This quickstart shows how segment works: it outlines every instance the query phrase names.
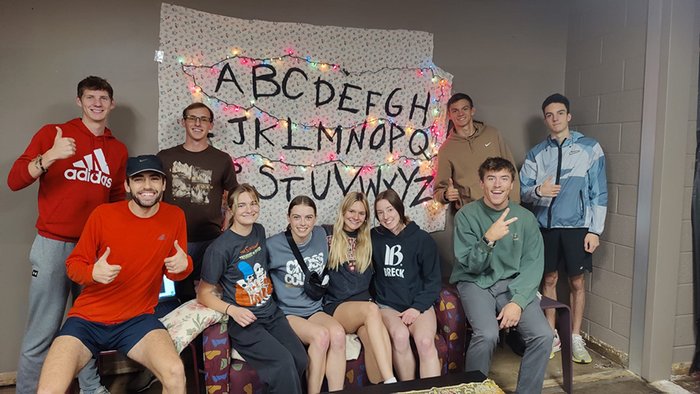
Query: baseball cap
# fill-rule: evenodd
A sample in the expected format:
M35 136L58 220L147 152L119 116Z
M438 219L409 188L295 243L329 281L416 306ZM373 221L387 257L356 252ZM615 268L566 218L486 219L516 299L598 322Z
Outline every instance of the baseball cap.
M127 177L131 177L145 171L151 171L159 173L165 176L163 169L161 160L157 156L153 155L141 155L134 157L129 157L127 163Z

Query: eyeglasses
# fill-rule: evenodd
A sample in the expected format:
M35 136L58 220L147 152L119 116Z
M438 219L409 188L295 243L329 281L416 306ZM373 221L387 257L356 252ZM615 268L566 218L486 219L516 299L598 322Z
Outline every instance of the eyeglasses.
M185 121L196 124L198 120L201 124L206 124L211 123L211 119L207 117L199 117L191 115L189 115L184 117Z

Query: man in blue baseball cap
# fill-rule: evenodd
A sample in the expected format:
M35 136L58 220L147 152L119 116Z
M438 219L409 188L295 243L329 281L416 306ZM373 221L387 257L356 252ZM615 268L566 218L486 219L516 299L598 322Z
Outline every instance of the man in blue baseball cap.
M160 201L166 185L165 176L160 159L152 154L128 158L124 188L132 195L130 200L101 205L95 209L89 217L77 245L65 263L68 276L75 282L83 286L83 290L68 313L68 318L54 341L44 364L39 382L39 393L64 393L76 373L92 358L96 358L100 351L116 349L151 370L162 383L164 392L185 393L185 377L184 368L168 332L154 314L164 275L173 281L181 280L192 272L192 260L181 247L188 244L184 214L180 208Z

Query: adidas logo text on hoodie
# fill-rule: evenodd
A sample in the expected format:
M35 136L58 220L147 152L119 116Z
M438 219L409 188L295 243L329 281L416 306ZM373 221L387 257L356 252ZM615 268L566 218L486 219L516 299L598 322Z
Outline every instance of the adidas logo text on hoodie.
M112 179L110 175L110 171L103 152L101 148L99 148L94 150L91 154L86 155L80 160L74 162L72 168L65 170L64 175L67 180L75 180L87 182L95 184L101 184L109 189L112 184Z

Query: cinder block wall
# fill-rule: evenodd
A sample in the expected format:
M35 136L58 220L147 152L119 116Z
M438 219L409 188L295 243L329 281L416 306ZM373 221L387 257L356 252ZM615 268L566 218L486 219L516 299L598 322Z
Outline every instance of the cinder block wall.
M594 271L587 279L587 301L582 330L591 336L625 353L629 352L631 302L640 148L647 14L647 1L630 0L588 1L576 0L571 10L567 50L565 91L572 104L572 127L598 140L606 153L609 195L608 216L600 247L594 255Z
M683 206L681 246L679 266L673 356L673 363L680 363L692 361L695 347L693 316L693 285L692 252L691 206L696 144L698 107L698 75L695 71L690 82L691 93L688 101L691 117L688 122L687 133L685 179L685 184ZM692 70L698 70L698 64L700 57L700 33L697 28L700 24L700 11L696 6L695 25L695 35L696 39Z

